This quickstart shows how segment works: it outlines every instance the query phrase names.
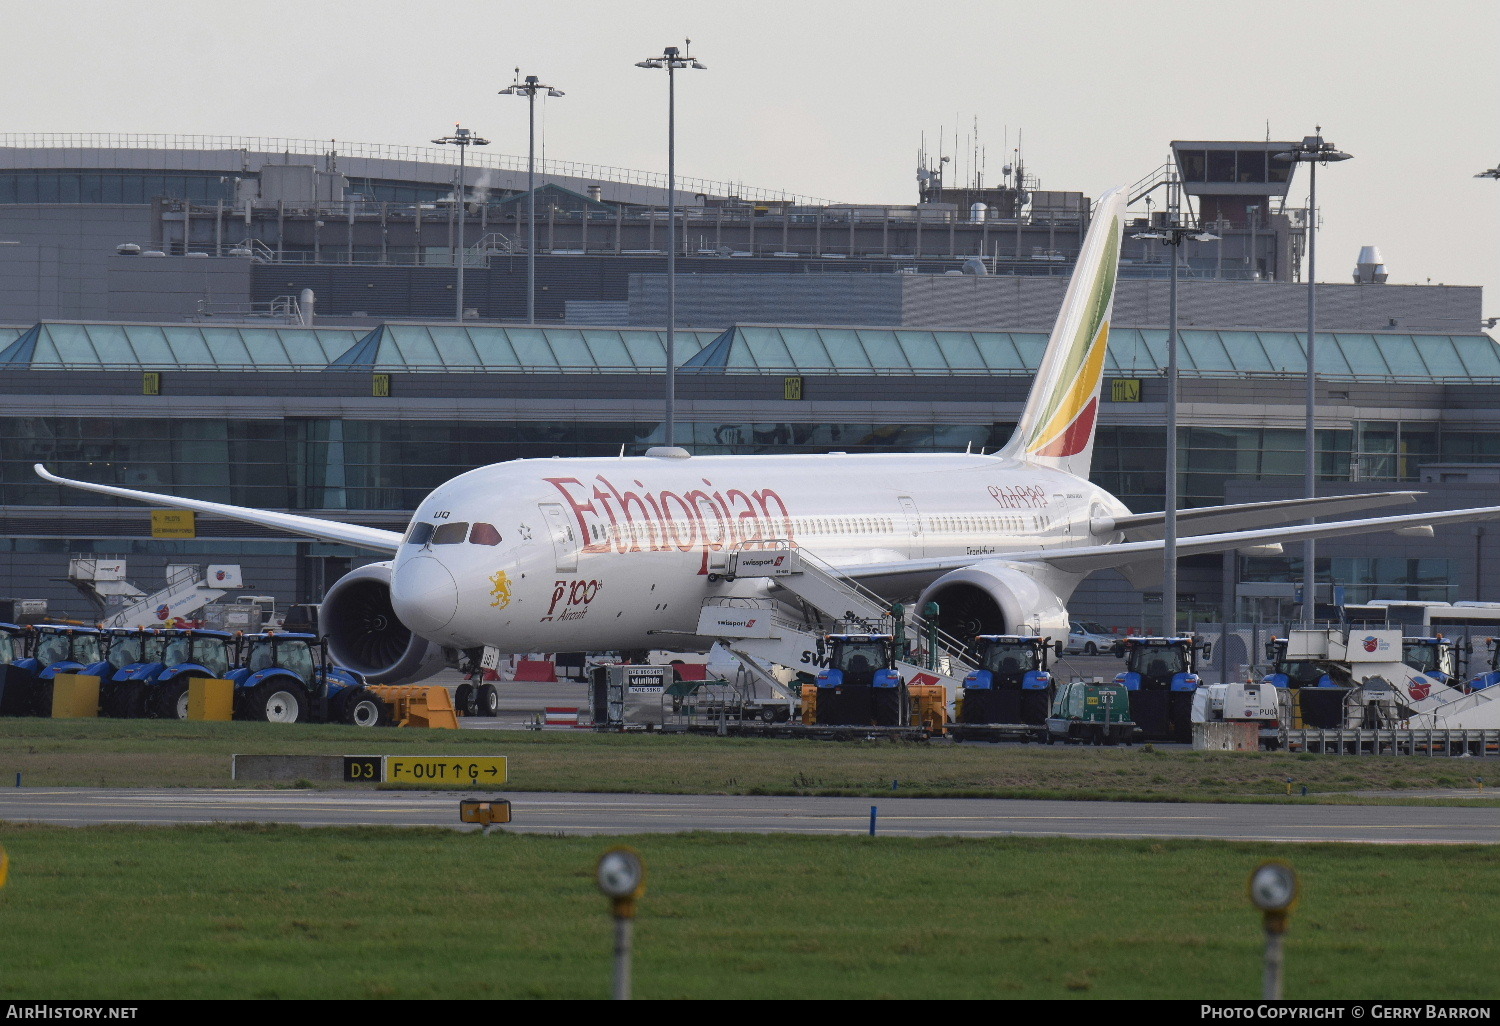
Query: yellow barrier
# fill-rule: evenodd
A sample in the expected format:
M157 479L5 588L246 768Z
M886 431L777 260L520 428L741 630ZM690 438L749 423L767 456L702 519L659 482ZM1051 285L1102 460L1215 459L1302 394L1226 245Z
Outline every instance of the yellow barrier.
M817 703L817 689L815 685L805 684L800 687L800 693L802 705L802 722L806 725L815 725L817 721L816 709Z
M234 684L231 680L219 679L195 678L189 682L188 703L188 720L227 721L232 720L234 709Z
M483 801L470 799L460 801L460 822L481 824L487 827L493 824L503 824L511 822L511 803L506 798Z
M440 686L406 685L368 685L392 710L393 720L396 726L424 727L446 729L458 729L457 717L449 690Z
M101 681L98 676L75 674L57 674L53 681L51 714L53 718L93 718L99 715L99 694Z

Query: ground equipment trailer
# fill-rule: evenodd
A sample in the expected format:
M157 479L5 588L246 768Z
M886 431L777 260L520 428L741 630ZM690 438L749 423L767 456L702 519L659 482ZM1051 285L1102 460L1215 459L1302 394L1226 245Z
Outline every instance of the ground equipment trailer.
M390 711L382 698L367 687L361 675L329 663L325 640L313 635L270 632L242 637L239 662L226 676L235 684L235 718L269 722L343 722L365 728L390 722Z
M965 676L954 722L949 726L949 734L955 741L976 740L1025 739L1046 740L1046 721L1055 695L1055 684L1050 668L1051 659L1059 653L1060 643L1034 635L978 635L969 650L979 668Z
M1047 743L1062 742L1112 746L1119 743L1132 744L1136 736L1137 725L1132 718L1132 705L1141 692L1133 692L1123 684L1075 680L1062 685L1058 690L1045 724Z
M1115 645L1115 654L1125 660L1125 670L1114 677L1114 682L1123 686L1130 692L1129 701L1132 716L1144 740L1190 741L1193 696L1202 681L1196 667L1210 657L1211 644L1188 636L1173 637L1135 637L1124 639Z

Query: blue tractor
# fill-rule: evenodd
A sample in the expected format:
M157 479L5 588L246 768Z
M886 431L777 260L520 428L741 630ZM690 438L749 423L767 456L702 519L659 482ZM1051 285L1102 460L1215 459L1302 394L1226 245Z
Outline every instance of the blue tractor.
M1468 690L1473 691L1495 686L1500 683L1500 639L1491 636L1485 640L1489 650L1487 669L1471 678L1467 683Z
M390 723L390 709L366 684L358 673L330 664L324 640L311 634L269 632L242 637L239 664L226 676L235 683L235 717L241 719L268 722L341 722L365 728Z
M826 656L828 664L816 677L815 717L818 725L905 726L908 713L905 683L895 665L898 656L896 637L890 634L829 634L820 640L819 647Z
M0 715L29 715L30 690L32 679L30 672L15 665L30 656L35 633L31 627L9 623L0 623Z
M102 657L102 635L97 628L68 625L46 624L32 627L30 641L21 657L12 662L6 672L4 710L11 715L47 717L51 715L54 677L59 674L84 674L105 677L110 666Z
M148 685L154 682L162 667L162 655L166 642L165 632L149 628L110 628L103 632L106 659L111 671L100 680L100 711L103 716L118 718L139 718L147 715Z
M1461 687L1465 678L1468 660L1467 656L1472 653L1472 644L1463 648L1454 640L1439 635L1428 637L1402 637L1402 663L1442 684L1452 687Z
M1132 637L1123 639L1114 646L1114 653L1125 660L1125 670L1115 676L1114 681L1128 689L1131 716L1144 740L1191 741L1191 714L1194 695L1201 682L1197 669L1200 660L1207 661L1212 645L1187 636L1174 637Z
M140 684L144 716L165 719L187 719L190 685L193 679L226 679L233 664L237 646L235 634L215 630L184 628L154 631L161 638L155 645L145 644L142 654L148 661L133 669L133 680Z
M958 724L1023 724L1038 727L1044 727L1056 685L1048 664L1058 648L1048 638L1029 635L978 635L969 649L979 668L965 676Z

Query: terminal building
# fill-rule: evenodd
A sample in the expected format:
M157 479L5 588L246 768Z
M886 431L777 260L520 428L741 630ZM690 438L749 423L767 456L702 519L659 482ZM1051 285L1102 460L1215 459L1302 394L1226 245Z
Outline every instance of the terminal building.
M471 467L513 458L637 453L660 440L664 362L664 182L616 169L549 165L538 190L537 325L525 325L529 197L523 163L507 157L467 168L464 310L456 310L454 167L434 152L300 145L284 141L0 137L0 324L4 450L0 455L0 596L48 598L55 613L87 618L91 607L63 581L70 555L124 556L141 587L153 588L167 563L241 563L249 591L314 602L339 575L375 554L275 537L244 524L197 517L193 537L153 538L151 510L42 483L31 464L70 476L246 505L298 511L400 530L426 490ZM979 450L1004 444L1028 390L1089 213L1082 193L1046 193L1020 168L991 189L946 187L929 175L911 206L862 207L693 181L678 265L679 441L695 453ZM1282 143L1174 143L1175 166L1136 187L1159 208L1179 188L1221 240L1187 247L1181 298L1180 494L1186 507L1299 494L1303 469L1305 284L1298 283L1304 216L1283 205L1292 174L1266 158ZM1318 466L1322 493L1421 489L1418 509L1490 504L1500 477L1500 351L1482 329L1479 288L1319 284ZM1127 237L1092 476L1138 512L1163 503L1167 249ZM1319 544L1319 576L1349 602L1379 598L1500 599L1500 547L1484 525L1462 525L1426 538L1380 536ZM1232 554L1184 560L1176 601L1185 618L1275 619L1289 611L1301 573L1299 545L1282 555ZM1124 627L1154 623L1160 598L1102 572L1076 593L1074 615ZM1143 208L1138 230L1160 216Z

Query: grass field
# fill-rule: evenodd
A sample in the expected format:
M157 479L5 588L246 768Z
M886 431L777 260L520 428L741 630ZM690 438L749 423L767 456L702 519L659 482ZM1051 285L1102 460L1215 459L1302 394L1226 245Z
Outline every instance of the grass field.
M1473 795L1489 761L1478 759L1367 757L1276 753L1195 752L1179 748L1168 749L926 743L785 741L665 735L412 730L365 731L343 726L0 718L0 786L9 786L20 772L27 786L230 786L231 754L365 754L398 753L498 754L510 756L510 780L504 790L817 795L890 795L894 780L902 796L947 796L1214 801L1252 800L1355 801L1340 794L1356 790L1452 788ZM1285 798L1287 776L1316 794L1308 798ZM1500 767L1486 786L1500 786Z
M1243 891L1248 870L1268 854L1286 858L1298 869L1304 891L1287 939L1287 998L1493 998L1500 989L1482 952L1500 920L1500 848L1474 846L1437 849L1399 846L1274 846L1219 843L853 838L689 834L632 838L650 868L637 926L636 995L645 998L1256 998L1259 993L1261 931ZM601 839L405 830L230 827L76 829L4 826L0 833L13 866L0 896L0 998L601 998L609 994L611 926L592 874Z

